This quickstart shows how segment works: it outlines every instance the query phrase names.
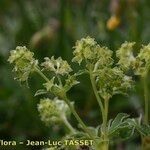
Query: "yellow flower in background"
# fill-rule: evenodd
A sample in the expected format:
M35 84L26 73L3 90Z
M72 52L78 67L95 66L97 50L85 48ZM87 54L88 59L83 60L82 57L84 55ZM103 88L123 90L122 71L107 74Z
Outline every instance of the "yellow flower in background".
M107 22L107 27L109 30L113 30L117 28L120 24L121 21L119 16L114 15L112 16L111 16L109 20Z

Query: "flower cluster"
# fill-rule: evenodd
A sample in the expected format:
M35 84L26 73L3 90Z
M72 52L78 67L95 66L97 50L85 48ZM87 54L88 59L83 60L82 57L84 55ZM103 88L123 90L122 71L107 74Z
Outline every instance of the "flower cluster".
M96 42L93 38L87 37L86 38L82 38L81 40L76 42L76 44L74 48L75 49L73 53L75 57L74 57L72 61L74 62L78 62L80 64L83 60L84 59L90 59L88 60L92 59L90 60L94 59L95 55L94 49L95 49L97 43Z
M44 62L40 65L44 68L41 69L38 65L38 61L33 58L34 54L25 47L18 47L10 52L9 62L14 65L14 70L17 75L17 79L22 82L27 81L30 74L35 71L37 73L47 82L43 84L44 88L37 91L35 96L43 94L51 93L53 97L56 96L53 100L46 98L41 99L37 107L42 121L48 126L54 124L64 123L65 126L69 129L71 134L67 137L79 137L80 139L81 136L95 140L94 148L100 146L99 144L108 141L111 137L113 132L114 136L115 134L120 132L120 127L122 130L122 123L117 121L123 120L129 116L123 114L119 115L111 122L113 123L107 121L109 100L113 95L118 94L127 94L127 90L132 88L133 84L132 76L127 76L128 69L132 69L136 75L145 76L150 69L150 44L143 46L138 54L134 57L133 51L133 47L135 43L131 42L126 42L122 44L120 48L116 51L116 55L119 59L117 63L113 60L113 52L106 47L101 47L94 39L90 37L86 37L76 42L75 49L73 53L74 57L72 61L80 64L84 62L86 66L83 70L79 70L76 74L71 74L72 70L70 66L67 61L63 60L60 57L56 59L53 57L50 58L46 57ZM88 73L89 74L93 90L101 109L102 114L103 124L99 127L95 129L87 127L79 116L74 107L72 102L68 99L67 94L71 87L79 83L76 79L76 77L84 73ZM75 130L68 121L67 118L72 113L85 133ZM48 71L52 73L53 77L49 79L44 73L44 70ZM45 150L55 150L58 148L52 147ZM128 124L125 128L129 129ZM100 141L100 143L97 141L97 137ZM107 148L109 143L107 142ZM99 135L99 130L101 132ZM111 134L109 133L111 130Z
M57 75L59 74L60 75L64 75L70 73L72 70L70 66L67 61L61 59L63 58L60 57L56 59L52 56L51 59L47 57L45 58L45 62L44 62L40 65L43 66L45 70L47 70L53 72Z
M65 81L64 89L66 92L70 90L72 86L73 87L75 85L80 83L80 82L76 80L76 76L74 75L69 75L67 79Z
M47 82L43 84L47 91L50 92L56 96L60 96L58 97L63 98L64 94L70 90L73 86L79 83L76 79L77 78L73 75L68 75L67 80L66 78L64 86L61 82L60 84L58 80L57 82L57 78L53 77L52 79Z
M126 75L125 75L123 71L117 67L113 67L115 68L108 68L100 69L98 72L97 78L96 79L99 93L103 99L108 99L112 97L113 95L118 94L126 94L126 91L131 88L132 88L132 82L133 84L132 78Z
M119 50L117 50L116 54L119 59L118 63L121 68L127 70L130 68L134 70L135 75L145 76L150 69L150 44L143 46L142 47L140 50L140 52L136 55L138 56L134 56L133 53L133 47L135 43L133 42L125 42L125 44L124 42Z
M103 66L107 65L107 66L113 63L113 61L111 57L112 55L112 51L111 51L107 48L106 47L102 47L98 44L97 43L94 39L90 37L85 37L87 38L82 38L81 40L76 42L76 44L74 48L75 49L73 53L74 54L74 58L71 60L74 62L76 62L80 64L83 60L87 63L90 62L90 63L94 63L98 62L99 66Z
M113 63L112 54L114 53L106 47L101 47L98 45L96 49L97 53L97 60L95 64L94 65L94 71L98 69L101 69L105 67L110 67Z
M108 99L112 97L114 95L120 93L126 93L128 89L132 87L132 78L126 75L124 71L124 68L129 67L130 64L133 60L132 51L132 47L135 43L129 43L125 42L117 52L117 56L119 57L119 61L118 64L114 64L114 61L112 57L113 52L106 47L102 47L93 39L89 37L82 39L76 43L74 54L76 56L72 59L80 64L84 59L88 64L87 69L92 76L94 76L94 80L96 80L96 86L100 95L103 99ZM119 63L122 67L117 66ZM130 59L126 62L126 61L127 59Z
M70 115L70 111L68 105L63 101L56 98L53 100L48 99L50 98L43 98L45 99L41 99L39 104L38 105L38 110L40 114L41 119L46 125L50 125L54 123L59 123L63 121L63 118Z
M34 67L38 64L38 61L34 59L34 53L30 52L25 46L21 47L22 46L17 46L15 50L13 50L10 52L10 56L8 60L11 64L14 64L14 68L13 71L15 71L17 76L16 79L17 79L21 82L27 81L30 74L30 73L34 71Z
M126 70L127 69L132 66L132 65L135 61L135 58L133 54L133 47L135 44L135 42L126 42L122 44L120 48L116 51L116 55L119 59L118 63L121 67L121 68Z
M44 86L48 92L50 92L56 96L61 97L59 98L63 98L64 93L65 93L69 90L70 90L71 87L79 83L76 79L75 76L76 75L70 75L70 73L72 70L70 66L67 61L63 60L60 57L56 59L53 57L52 56L50 60L47 56L45 59L45 60L46 61L41 64L41 66L45 67L42 69L49 71L50 71L56 74L57 75L50 80L45 83L44 82ZM64 81L63 83L61 77L63 76L66 75L64 79L63 77L63 81L65 78L65 83Z
M148 72L150 69L150 44L149 44L145 46L144 46L141 48L139 53L136 58L136 61L133 67L135 71L135 74L138 75L145 76Z

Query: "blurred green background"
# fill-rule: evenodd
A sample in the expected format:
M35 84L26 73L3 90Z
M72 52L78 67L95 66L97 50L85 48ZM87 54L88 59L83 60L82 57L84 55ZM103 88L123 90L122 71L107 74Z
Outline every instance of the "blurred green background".
M40 97L32 97L38 88L40 88L42 81L37 75L33 75L29 82L30 89L24 86L20 87L19 83L13 80L14 75L13 75L11 66L7 62L10 50L15 49L16 45L26 46L35 52L35 57L42 61L45 56L51 57L52 55L59 56L71 62L73 47L76 40L88 35L95 38L100 44L108 47L115 51L124 41L133 41L137 42L136 46L137 50L141 44L148 44L150 37L150 0L31 0L0 0L0 139L24 141L28 139L35 140L48 139L49 137L52 139L60 138L64 133L63 127L45 127L44 123L41 122L37 109L37 105ZM82 76L79 78L81 84L72 89L69 94L71 99L75 101L76 107L82 118L86 121L89 126L97 126L101 122L96 100L92 91L88 76ZM128 113L134 117L138 117L142 110L142 88L141 83L136 85L136 90L128 97L117 95L110 102L110 108L109 117L111 118L115 117L117 113L122 112ZM132 139L126 141L116 140L116 142L112 143L112 149L119 150L127 149L128 150L134 149L138 150L139 144L139 137L135 135ZM18 146L13 148L17 150L32 149L39 150L42 147L30 147ZM12 147L1 147L0 149L13 149ZM78 69L77 65L72 64L73 68ZM73 118L72 122L74 126L77 126Z

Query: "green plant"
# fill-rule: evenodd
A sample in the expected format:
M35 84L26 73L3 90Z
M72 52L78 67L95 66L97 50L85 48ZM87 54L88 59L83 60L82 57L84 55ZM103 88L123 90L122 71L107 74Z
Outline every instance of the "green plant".
M144 46L144 44L136 56L135 57L134 52L132 48L135 43L131 43L129 47L128 46L128 51L124 50L127 48L125 44L124 46L123 44L122 49L118 50L118 56L120 59L119 63L123 68L127 68L127 69L131 68L134 72L134 74L140 76L141 81L143 82L144 96L144 115L142 123L141 121L137 122L134 124L139 132L140 132L142 139L142 148L143 150L147 149L146 150L150 148L150 144L145 142L150 139L150 134L149 117L149 100L148 83L148 76L150 68L150 44Z
M82 62L84 68L73 74L73 70L67 61L61 59L60 57L56 59L53 57L50 58L46 57L44 62L39 65L38 61L32 56L35 55L25 47L17 47L16 50L11 51L11 54L8 61L14 65L14 70L16 74L16 79L22 82L27 82L30 74L34 72L38 73L45 81L43 85L43 89L38 90L35 94L35 96L44 94L51 93L51 99L47 98L43 98L38 105L38 110L41 116L41 120L45 122L47 126L55 123L60 124L64 123L64 124L70 131L65 138L77 138L86 139L84 138L92 139L95 143L90 147L96 150L108 150L110 142L113 141L114 137L124 138L128 138L133 135L135 129L140 132L141 136L149 136L150 128L148 124L148 104L148 93L147 89L146 82L144 82L145 92L145 120L143 125L139 119L129 118L129 115L123 113L119 113L114 119L108 120L109 102L114 95L118 94L122 94L127 95L128 91L133 88L134 82L132 78L128 73L130 68L134 70L135 75L141 75L142 78L146 79L148 74L150 58L149 51L150 53L150 45L144 46L138 55L134 58L133 49L134 43L127 42L123 43L121 47L116 51L116 56L113 55L113 52L106 47L100 46L93 38L87 37L76 42L74 48L73 57L72 61L77 63L80 65ZM69 100L67 93L72 87L79 83L78 79L77 81L77 77L84 74L88 74L90 79L93 90L96 98L99 105L102 118L102 124L100 121L98 127L88 127L83 121L75 110L74 103ZM78 122L82 130L74 129L71 124L68 120L71 112ZM50 73L50 77L46 77L45 73ZM117 63L115 62L117 57L119 59Z

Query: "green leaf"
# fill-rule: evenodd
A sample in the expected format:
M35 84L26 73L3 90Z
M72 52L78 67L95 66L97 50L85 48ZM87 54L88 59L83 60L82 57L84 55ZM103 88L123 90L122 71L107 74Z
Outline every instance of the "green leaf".
M42 95L47 93L47 91L43 89L41 89L37 91L34 96Z
M124 113L121 113L117 115L114 120L110 120L108 126L108 135L111 137L118 136L122 138L127 138L131 136L134 132L134 128L133 123L132 125L128 119L129 115Z
M141 135L146 136L150 136L150 126L145 124L141 124L139 120L138 122L138 119L130 119L130 124L133 124L131 125L135 127L135 128Z
M121 125L123 125L127 123L123 121L125 119L129 117L129 115L124 113L119 113L111 123L111 125L109 131L111 133L112 133Z
M137 129L144 135L142 136L150 136L150 126L148 125L142 124L144 125L139 126L141 127Z

